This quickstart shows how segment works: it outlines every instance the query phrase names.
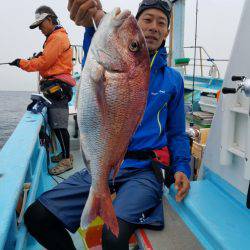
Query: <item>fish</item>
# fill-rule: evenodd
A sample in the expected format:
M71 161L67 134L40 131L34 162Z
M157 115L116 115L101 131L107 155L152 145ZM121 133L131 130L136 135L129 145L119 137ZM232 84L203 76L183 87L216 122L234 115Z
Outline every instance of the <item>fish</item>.
M88 197L81 216L80 226L85 229L98 215L102 218L108 229L118 238L119 233L119 229L117 220L113 206L108 183L109 177L113 175L113 181L117 174L122 163L132 136L141 122L147 102L150 70L150 62L149 55L145 39L142 31L138 25L136 20L129 10L121 11L120 8L115 8L112 12L105 15L101 21L91 43L84 68L82 73L77 104L78 109L77 113L78 123L80 134L80 145L84 162L91 176L91 185Z

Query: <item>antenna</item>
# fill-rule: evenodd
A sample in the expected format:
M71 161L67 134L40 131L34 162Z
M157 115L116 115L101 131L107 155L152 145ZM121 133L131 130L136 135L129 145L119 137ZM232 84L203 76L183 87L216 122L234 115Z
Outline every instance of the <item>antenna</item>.
M191 121L190 125L192 126L194 122L193 115L194 109L193 105L194 107L194 85L195 81L196 65L196 55L197 49L196 51L197 45L197 36L198 20L198 0L196 2L196 11L195 28L195 38L194 55L194 60L193 73L193 77L192 94L192 104L191 117Z

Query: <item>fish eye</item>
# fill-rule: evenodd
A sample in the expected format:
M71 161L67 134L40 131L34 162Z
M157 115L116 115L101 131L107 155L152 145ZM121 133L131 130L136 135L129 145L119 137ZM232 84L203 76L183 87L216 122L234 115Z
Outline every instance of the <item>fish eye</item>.
M129 46L129 50L133 52L137 52L138 51L140 47L139 46L139 42L137 41L132 41L130 45Z

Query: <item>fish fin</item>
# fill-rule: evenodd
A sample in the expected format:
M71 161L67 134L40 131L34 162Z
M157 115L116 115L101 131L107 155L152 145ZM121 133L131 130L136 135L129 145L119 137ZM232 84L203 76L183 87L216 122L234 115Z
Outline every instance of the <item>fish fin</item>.
M107 116L107 112L108 108L106 97L105 90L105 86L104 84L99 82L95 84L96 93L96 97L97 99L98 105L100 109L102 117L102 118L104 121Z
M107 105L105 90L105 80L106 82L105 74L105 70L103 66L99 64L98 65L96 68L92 70L90 75L93 82L94 82L94 86L97 100L98 106L100 109L103 122L105 122L107 117L108 103Z
M105 86L107 85L103 82L96 82L95 87L96 96L99 109L100 109L101 118L102 122L102 128L104 128L107 130L107 127L110 126L108 122L108 106L107 99L105 91ZM102 129L101 131L101 137L104 141L105 140L105 136L106 132ZM102 79L102 81L105 81L105 79Z
M105 79L105 68L100 64L96 64L95 67L91 68L90 71L90 78L91 78L93 82L98 83L103 82Z
M119 229L117 220L114 209L112 203L111 197L108 187L106 190L102 190L102 192L96 192L91 186L88 198L81 216L81 222L80 224L82 228L86 229L91 222L98 216L102 218L108 229L110 229L113 234L117 237L118 237L119 233Z

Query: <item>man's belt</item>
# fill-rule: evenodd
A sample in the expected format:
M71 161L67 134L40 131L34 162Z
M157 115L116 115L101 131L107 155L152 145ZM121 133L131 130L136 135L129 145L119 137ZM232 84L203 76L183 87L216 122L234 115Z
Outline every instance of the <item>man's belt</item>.
M40 81L41 91L44 93L48 94L52 94L58 91L59 90L61 90L61 87L59 83L51 79L43 79Z
M151 160L152 162L151 167L157 179L160 183L164 183L168 188L173 182L173 179L171 175L170 166L170 156L169 152L168 147L164 147L160 149L151 150L147 151L127 151L125 158L135 159L140 160ZM165 173L165 178L164 178L162 170L163 169Z
M170 156L169 152L168 147L162 147L164 148L151 150L145 151L127 151L125 158L129 158L141 160L149 160L149 159L161 164L162 165L165 167L169 167L170 163Z
M52 86L48 88L44 91L46 94L52 94L60 90L61 92L62 90L62 88L58 85L54 85L56 86Z

